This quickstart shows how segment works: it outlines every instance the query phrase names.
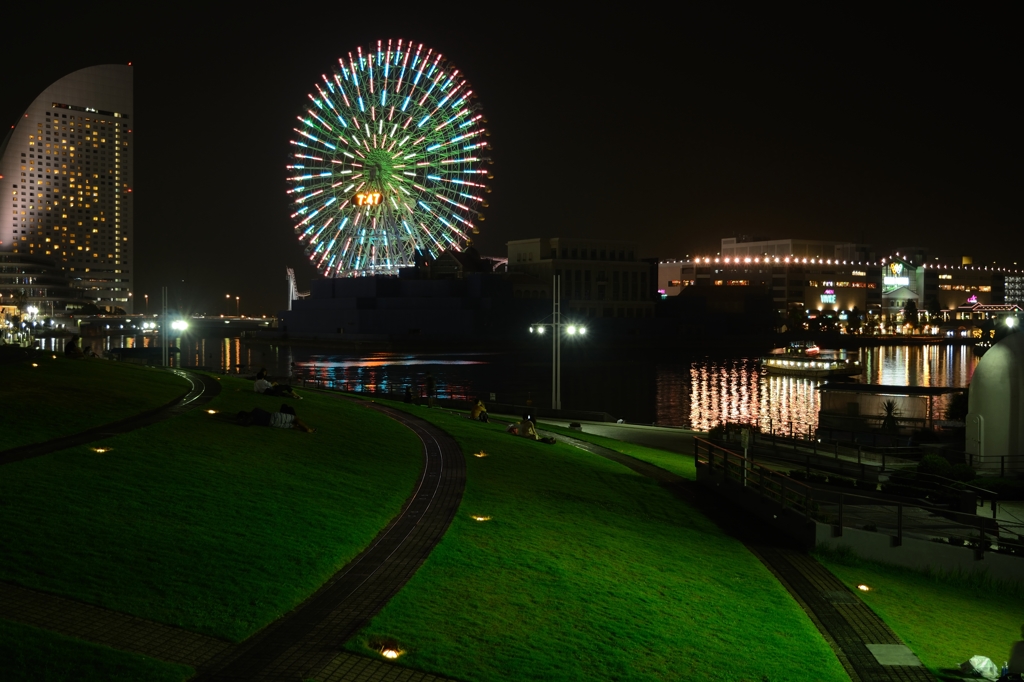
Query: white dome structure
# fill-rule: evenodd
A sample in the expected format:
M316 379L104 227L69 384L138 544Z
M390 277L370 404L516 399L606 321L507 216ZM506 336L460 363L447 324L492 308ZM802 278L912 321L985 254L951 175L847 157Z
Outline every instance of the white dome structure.
M968 413L966 423L966 452L973 457L973 465L976 470L990 472L1024 472L1024 419L1024 333L1012 333L988 350L976 367L970 387Z

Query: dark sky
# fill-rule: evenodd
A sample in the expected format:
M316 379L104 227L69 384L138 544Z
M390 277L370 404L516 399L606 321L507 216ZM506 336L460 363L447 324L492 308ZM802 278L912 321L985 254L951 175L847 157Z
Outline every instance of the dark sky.
M4 41L4 63L21 65L6 72L0 115L12 123L42 89L66 73L92 64L133 62L135 69L135 268L137 297L169 284L186 309L225 313L225 294L241 295L243 313L272 313L285 303L284 267L295 267L302 289L314 274L291 230L284 178L292 126L316 80L344 53L389 37L412 39L442 51L468 76L480 98L492 132L494 189L477 244L484 254L503 255L508 240L541 236L597 236L637 240L642 255L669 258L717 251L720 238L741 235L849 240L876 244L880 255L901 247L925 246L949 261L970 254L977 262L1024 263L1020 200L1019 42L1011 32L1016 17L952 11L909 16L821 14L664 14L638 4L629 11L539 14L517 4L502 12L457 5L428 12L391 10L396 19L341 8L333 18L291 9L255 18L250 4L245 11L126 24L112 39L81 47L80 32L47 36L25 56L26 44Z

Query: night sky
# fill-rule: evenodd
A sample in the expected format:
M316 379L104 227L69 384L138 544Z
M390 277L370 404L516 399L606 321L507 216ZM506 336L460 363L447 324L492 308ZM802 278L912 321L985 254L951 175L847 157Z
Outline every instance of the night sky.
M319 78L345 53L390 37L412 39L441 51L469 77L489 121L495 177L477 246L483 254L504 256L506 241L541 236L594 236L637 240L642 256L672 258L717 252L721 237L814 238L874 243L880 255L911 246L925 246L948 263L970 254L977 263L1024 264L1018 97L1021 57L1012 16L946 13L863 16L830 14L752 15L736 12L713 17L643 10L541 16L518 4L503 12L434 3L406 13L392 7L387 17L339 4L336 16L318 15L315 7L259 15L253 10L125 24L114 38L93 44L81 38L99 28L77 24L73 32L47 28L37 45L4 39L5 73L0 118L13 123L39 92L66 73L95 64L132 62L135 68L135 291L155 298L166 283L174 300L193 312L223 313L225 295L240 296L243 314L273 313L285 304L285 267L294 266L303 290L315 275L292 232L284 178L292 126Z

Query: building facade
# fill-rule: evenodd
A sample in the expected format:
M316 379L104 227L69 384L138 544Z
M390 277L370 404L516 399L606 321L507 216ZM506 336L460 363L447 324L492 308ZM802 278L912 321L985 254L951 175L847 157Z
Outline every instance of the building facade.
M553 275L561 276L561 291L564 312L576 317L605 318L652 318L654 314L655 287L657 272L653 265L637 258L638 246L633 242L580 238L537 238L508 242L508 272L519 277L513 277L515 297L550 299Z
M0 251L52 259L76 285L101 308L132 311L133 244L132 163L133 91L132 67L123 65L101 65L80 70L65 76L42 92L13 126L0 148Z
M810 315L834 312L839 320L855 308L863 315L863 321L880 325L881 331L894 331L912 321L911 310L918 310L917 321L938 324L963 320L989 319L1006 314L1019 302L1022 273L1017 270L968 264L952 265L935 262L919 262L897 254L874 261L853 261L837 258L786 256L710 256L681 261L663 261L659 263L658 288L663 297L681 294L689 287L769 287L775 308L781 313L800 308Z

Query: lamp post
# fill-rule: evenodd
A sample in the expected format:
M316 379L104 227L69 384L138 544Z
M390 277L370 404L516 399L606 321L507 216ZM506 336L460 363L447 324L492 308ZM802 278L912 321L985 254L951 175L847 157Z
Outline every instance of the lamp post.
M226 314L229 315L230 313L229 307L231 295L230 294L226 294Z
M236 296L236 317L240 317L240 296Z
M564 329L564 333L569 336L582 336L586 334L586 327L574 324L566 324L561 321L560 300L560 275L554 275L552 290L552 322L535 324L530 327L530 332L542 335L547 327L551 327L552 333L552 409L561 410L561 337Z
M148 294L144 294L145 304L146 313L148 316Z

